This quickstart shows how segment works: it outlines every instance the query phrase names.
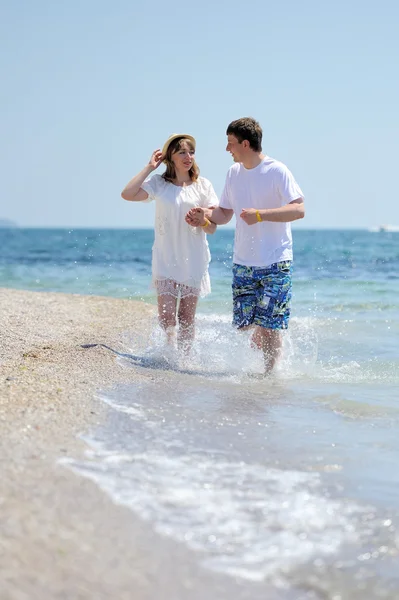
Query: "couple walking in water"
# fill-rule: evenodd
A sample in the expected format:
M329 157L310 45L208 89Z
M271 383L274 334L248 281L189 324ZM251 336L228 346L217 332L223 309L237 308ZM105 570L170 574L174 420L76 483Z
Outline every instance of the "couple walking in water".
M262 153L262 130L258 122L251 118L242 118L230 123L227 129L227 151L231 153L235 164L228 171L220 203L210 182L200 175L195 159L195 139L189 134L175 134L169 137L162 148L154 151L147 166L128 183L121 194L128 201L156 201L155 236L152 258L153 283L157 292L159 321L166 334L169 343L174 343L177 319L178 323L177 340L180 349L190 349L195 333L194 322L198 299L210 293L210 282L208 269L210 258L207 235L215 233L217 226L228 223L235 214L236 220L233 266L233 325L240 330L253 328L252 342L263 351L265 372L271 372L279 357L282 344L282 330L287 329L290 315L292 247L291 222L304 217L304 197L292 174L285 165ZM167 167L162 175L151 175L163 162Z

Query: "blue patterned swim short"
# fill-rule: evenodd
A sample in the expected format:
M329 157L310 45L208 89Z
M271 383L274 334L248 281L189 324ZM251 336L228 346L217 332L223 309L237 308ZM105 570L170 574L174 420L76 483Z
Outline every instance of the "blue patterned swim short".
M233 325L239 328L255 325L270 329L287 329L290 315L290 302L292 293L291 278L291 261L284 261L265 267L249 267L237 264L233 264L233 282L232 286L233 296Z

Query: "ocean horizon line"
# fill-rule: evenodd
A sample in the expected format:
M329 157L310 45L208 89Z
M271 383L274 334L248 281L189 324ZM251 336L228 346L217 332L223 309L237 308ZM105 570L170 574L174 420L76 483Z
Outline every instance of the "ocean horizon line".
M52 226L48 225L40 225L28 226L24 225L2 226L0 223L0 230L52 230L68 230L72 231L77 230L82 231L86 230L109 231L153 231L153 226L137 226L133 227L119 226L75 226L66 226L56 225ZM324 227L320 226L310 227L293 227L297 231L362 231L375 232L376 230L373 226L367 227ZM224 225L220 227L224 230L234 231L236 227Z

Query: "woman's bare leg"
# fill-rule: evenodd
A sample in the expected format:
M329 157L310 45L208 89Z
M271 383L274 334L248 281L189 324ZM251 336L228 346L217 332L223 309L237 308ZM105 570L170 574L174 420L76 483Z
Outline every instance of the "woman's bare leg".
M189 352L191 349L195 334L195 317L198 300L198 296L186 296L188 297L181 298L178 313L179 328L178 333L178 346L180 350Z
M175 339L176 317L177 302L177 298L169 294L159 294L158 297L158 312L159 322L162 328L165 332L167 337L167 343L171 345L174 344Z

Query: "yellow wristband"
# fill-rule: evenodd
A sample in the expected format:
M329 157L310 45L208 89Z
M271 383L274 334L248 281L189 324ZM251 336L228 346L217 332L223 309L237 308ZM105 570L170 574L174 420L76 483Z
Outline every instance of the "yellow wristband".
M205 228L209 226L210 225L210 221L206 218L205 217L205 222L202 226L201 224L201 227Z
M262 220L259 210L256 210L256 217L258 222L262 222Z

